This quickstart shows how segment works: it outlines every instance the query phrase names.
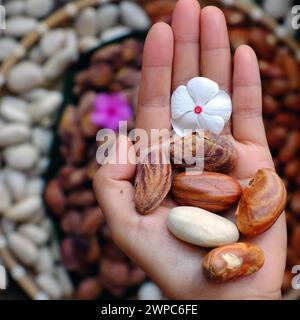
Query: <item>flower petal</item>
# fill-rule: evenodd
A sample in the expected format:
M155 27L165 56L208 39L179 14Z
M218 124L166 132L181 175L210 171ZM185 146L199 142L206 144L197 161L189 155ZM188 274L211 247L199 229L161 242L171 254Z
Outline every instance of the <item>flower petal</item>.
M101 127L105 127L107 122L109 121L109 119L108 115L104 112L104 113L95 112L91 114L91 121L96 125Z
M204 113L208 114L209 115L214 115L222 117L225 121L226 122L230 119L232 112L232 104L230 96L224 91L220 90L218 94L206 104L203 108Z
M173 93L171 99L171 105L172 117L173 119L177 119L182 116L186 113L190 111L194 110L195 104L188 92L186 86L181 85Z
M119 112L119 117L120 121L130 120L132 117L132 112L131 108L127 106L123 106L118 112Z
M196 105L202 106L217 95L219 91L219 87L217 83L209 79L202 77L198 77L191 79L187 84L187 90L190 95L193 99L195 101Z
M100 94L96 96L95 103L95 109L98 111L104 111L108 109L110 105L110 98L108 94Z
M201 113L197 118L200 128L201 128L212 133L219 135L223 130L225 125L225 122L223 118L218 116L208 115L204 113Z
M183 137L189 134L188 132L184 132L185 129L190 129L195 130L199 128L199 125L197 120L197 116L196 114L192 112L188 112L181 117L177 119L172 119L171 121L173 128L177 135L178 135L181 137Z

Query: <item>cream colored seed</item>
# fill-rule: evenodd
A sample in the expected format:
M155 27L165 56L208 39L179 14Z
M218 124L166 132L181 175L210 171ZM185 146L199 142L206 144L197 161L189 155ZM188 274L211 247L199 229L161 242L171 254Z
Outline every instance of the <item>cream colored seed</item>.
M235 255L231 253L227 253L222 256L224 260L225 260L227 264L227 268L234 269L234 268L238 268L242 265L243 261L243 259L238 257Z

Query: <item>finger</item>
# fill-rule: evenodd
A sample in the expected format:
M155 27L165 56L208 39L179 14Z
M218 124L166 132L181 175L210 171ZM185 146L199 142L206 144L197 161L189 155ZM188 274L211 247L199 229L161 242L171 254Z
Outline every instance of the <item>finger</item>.
M201 10L201 67L202 75L218 83L221 89L226 91L229 93L231 90L231 57L230 46L227 27L225 17L221 10L216 7L208 6Z
M173 34L170 26L164 23L156 23L151 29L148 35L145 43L143 59L142 76L137 113L136 126L138 128L145 129L149 134L151 129L160 129L165 128L170 129L170 101L171 81L173 57Z
M201 15L201 71L202 75L218 83L219 87L229 93L231 92L231 87L232 81L231 77L232 73L231 66L231 55L229 39L226 21L223 13L219 8L212 6L208 6L202 10ZM231 121L227 122L223 134L231 134Z
M257 59L253 50L248 46L242 45L236 51L234 59L233 93L233 135L236 140L243 143L248 142L265 146L267 145L265 131L262 116L262 93L260 75Z
M134 204L134 189L130 181L133 177L135 172L135 166L132 161L135 157L135 153L131 143L126 136L120 136L115 147L117 163L115 164L107 164L101 167L96 174L93 181L94 190L100 207L104 214L113 235L114 239L124 241L124 238L128 238L128 244L130 241L127 230L134 229L138 219ZM129 161L125 164L124 158Z
M179 0L177 3L173 13L172 23L172 27L174 35L175 46L172 89L175 90L179 85L186 84L190 79L199 75L199 31L200 27L199 23L200 15L200 6L198 1L194 0Z

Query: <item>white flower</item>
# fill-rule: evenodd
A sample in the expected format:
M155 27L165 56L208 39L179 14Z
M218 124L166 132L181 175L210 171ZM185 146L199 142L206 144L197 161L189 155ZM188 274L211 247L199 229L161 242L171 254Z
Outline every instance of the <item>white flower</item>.
M211 80L203 77L196 77L189 81L186 86L181 85L173 92L171 100L172 120L171 120L173 128L177 135L183 137L185 134L183 129L190 129L195 130L199 128L219 135L223 130L226 122L230 119L232 111L232 105L230 96L224 91L219 89L218 84Z

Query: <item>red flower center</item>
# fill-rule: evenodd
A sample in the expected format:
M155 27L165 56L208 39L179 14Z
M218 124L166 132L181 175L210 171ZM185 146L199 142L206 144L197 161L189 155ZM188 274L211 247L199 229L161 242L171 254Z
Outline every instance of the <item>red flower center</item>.
M201 106L196 106L194 109L195 114L201 114L201 113L203 110Z

